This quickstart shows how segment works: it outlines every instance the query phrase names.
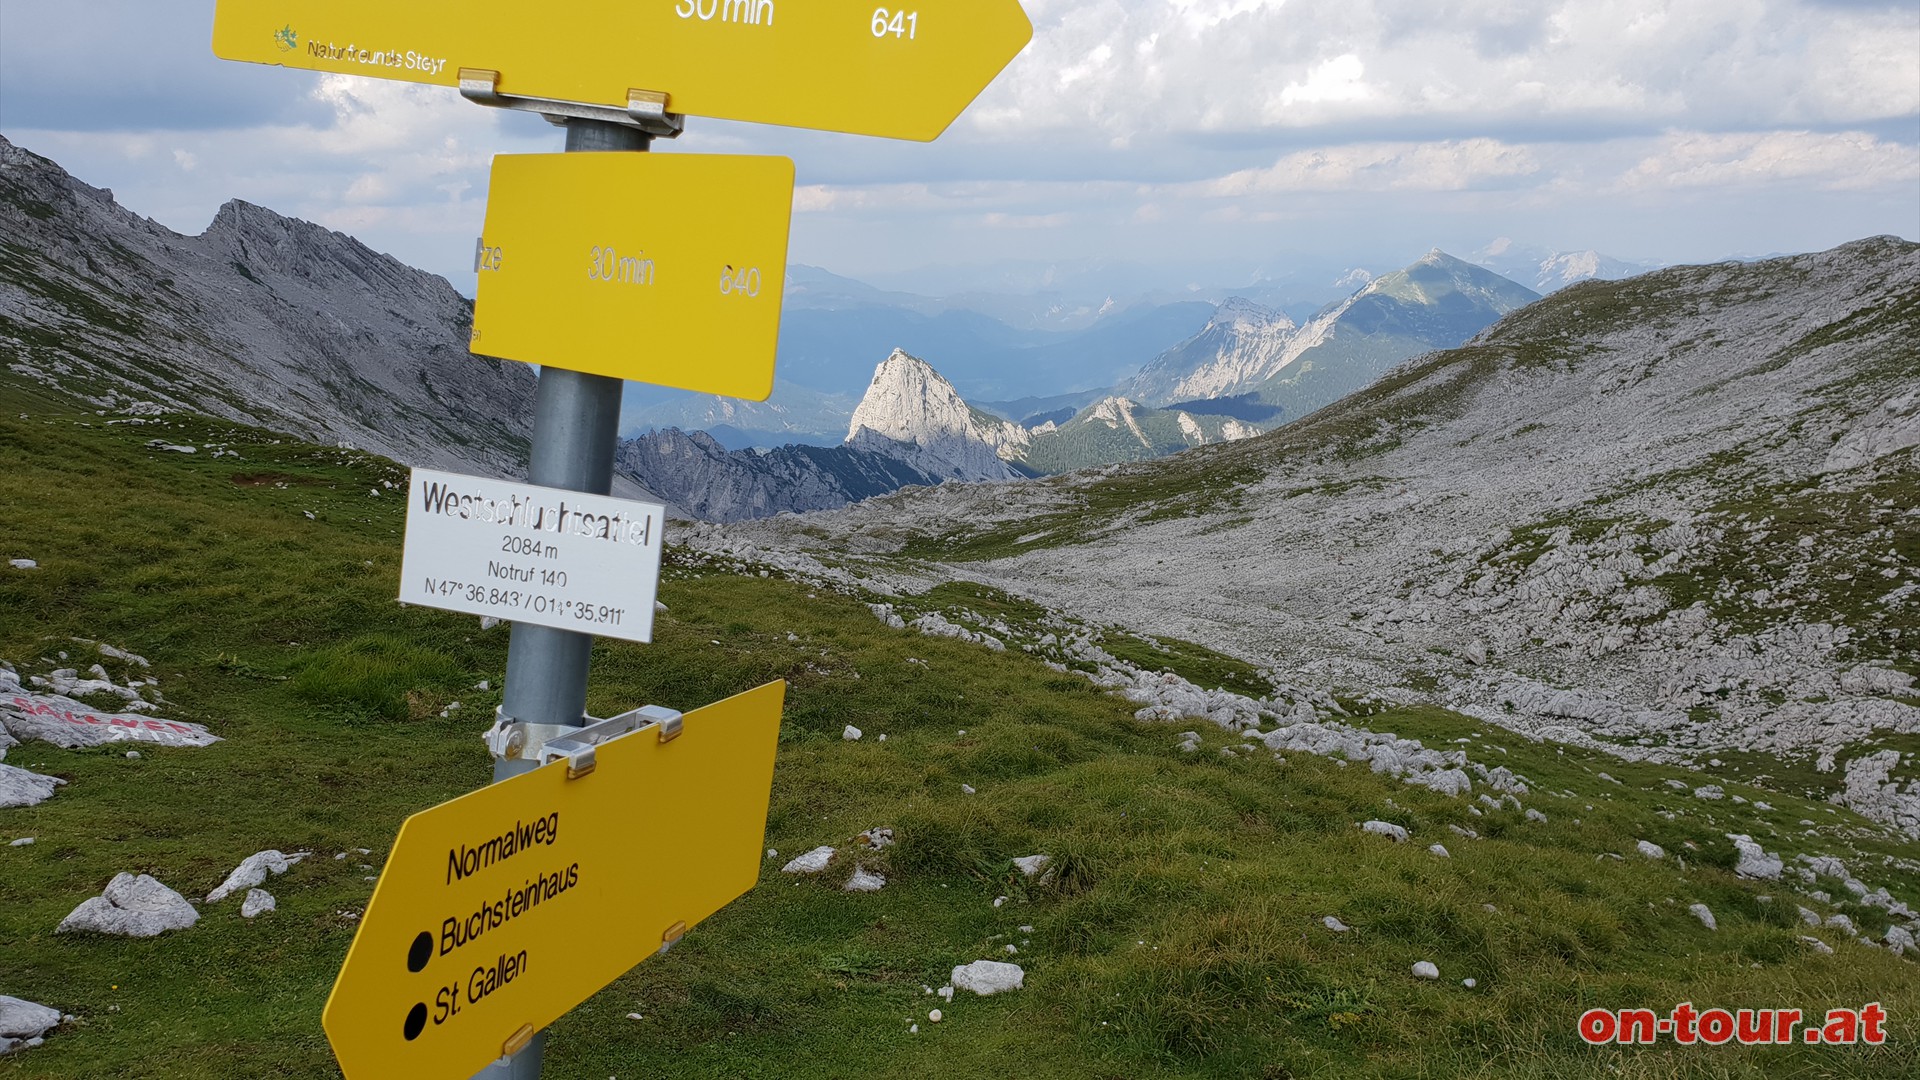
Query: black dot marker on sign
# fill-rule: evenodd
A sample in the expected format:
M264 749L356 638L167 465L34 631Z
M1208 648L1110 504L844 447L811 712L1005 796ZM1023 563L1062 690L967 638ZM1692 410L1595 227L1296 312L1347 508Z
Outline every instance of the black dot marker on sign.
M404 1033L406 1040L410 1042L417 1038L423 1031L427 1020L427 1009L424 1003L418 1003L412 1009L407 1016L404 1027Z
M433 939L428 932L423 931L416 937L409 950L407 961L408 970L413 973L420 973L431 958L433 947Z

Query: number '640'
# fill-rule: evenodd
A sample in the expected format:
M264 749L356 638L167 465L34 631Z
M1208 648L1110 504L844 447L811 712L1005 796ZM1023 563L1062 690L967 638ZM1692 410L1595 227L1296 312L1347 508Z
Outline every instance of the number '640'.
M746 268L736 269L730 265L722 268L718 287L722 295L740 295L750 298L758 297L761 289L761 272L756 268Z

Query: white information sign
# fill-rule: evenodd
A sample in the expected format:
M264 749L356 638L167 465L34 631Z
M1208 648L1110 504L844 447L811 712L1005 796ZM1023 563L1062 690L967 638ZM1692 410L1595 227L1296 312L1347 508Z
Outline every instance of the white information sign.
M665 508L659 505L518 483L416 469L412 471L399 599L406 603L641 642L650 642L662 554Z

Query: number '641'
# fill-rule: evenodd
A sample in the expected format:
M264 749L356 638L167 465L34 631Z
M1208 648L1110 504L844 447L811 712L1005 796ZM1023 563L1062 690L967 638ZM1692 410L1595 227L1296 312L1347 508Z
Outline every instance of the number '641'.
M870 28L874 37L883 38L890 34L896 38L915 39L917 35L917 12L891 11L885 8L877 8L873 15Z
M724 267L720 274L719 289L722 295L740 295L750 298L758 297L761 290L761 272L756 268L745 268L737 269L730 265Z

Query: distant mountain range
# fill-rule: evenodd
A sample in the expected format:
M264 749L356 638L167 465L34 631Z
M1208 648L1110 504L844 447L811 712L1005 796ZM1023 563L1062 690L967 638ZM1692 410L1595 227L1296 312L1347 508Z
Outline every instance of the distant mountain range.
M1470 256L1471 261L1545 295L1584 280L1616 280L1636 276L1658 268L1665 264L1622 260L1591 250L1564 252L1536 246L1522 245L1504 237L1495 240Z
M1127 398L1154 405L1248 396L1279 410L1268 422L1294 419L1367 385L1393 365L1428 350L1458 346L1508 313L1539 299L1538 294L1484 269L1435 250L1402 270L1372 279L1354 293L1298 327L1289 317L1245 301L1228 301L1200 334L1156 358L1124 388Z
M627 424L640 435L620 451L621 493L651 492L689 515L719 520L829 508L909 485L1006 479L1158 457L1194 447L1246 439L1362 388L1395 364L1429 350L1459 345L1536 295L1484 269L1435 251L1400 272L1350 275L1355 291L1299 321L1251 300L1106 302L1081 313L1005 309L1020 327L967 307L980 297L943 300L876 288L817 268L795 267L789 282L777 391L767 403L684 395L648 403L646 387L630 390ZM183 237L138 217L47 161L0 140L0 217L8 226L0 272L0 378L30 382L116 411L189 409L364 448L410 463L511 476L521 470L531 433L532 369L469 355L470 305L441 280L370 251L351 238L244 203L228 203L201 237ZM921 356L968 373L967 391ZM917 353L899 340L930 341L951 353Z

